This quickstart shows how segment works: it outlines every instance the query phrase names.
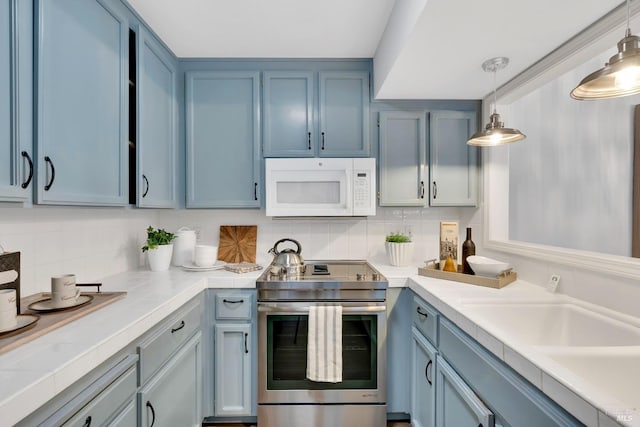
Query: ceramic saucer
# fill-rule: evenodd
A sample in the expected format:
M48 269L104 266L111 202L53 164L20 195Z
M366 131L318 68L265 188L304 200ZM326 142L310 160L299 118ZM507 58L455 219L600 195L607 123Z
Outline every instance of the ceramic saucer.
M39 315L17 315L16 319L18 323L14 326L9 328L0 329L0 335L1 335L13 332L31 325L39 319Z
M186 270L191 271L209 271L223 269L226 264L226 262L217 260L214 265L210 266L197 266L196 264L192 263L187 263L181 266Z
M94 297L90 295L80 295L74 304L64 306L54 305L53 300L49 298L35 302L29 305L28 308L35 311L42 312L47 312L64 310L77 307L89 303Z

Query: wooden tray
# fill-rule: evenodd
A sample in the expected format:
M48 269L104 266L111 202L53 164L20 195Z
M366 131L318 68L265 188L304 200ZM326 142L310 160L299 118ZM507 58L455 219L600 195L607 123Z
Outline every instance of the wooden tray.
M495 288L499 289L511 283L517 279L517 275L514 271L510 270L494 278L467 274L462 273L462 265L458 264L458 272L450 272L439 270L439 263L428 264L426 267L419 267L418 274L423 276L460 282L475 285Z
M21 308L21 314L36 314L40 318L32 325L14 332L0 335L0 354L14 349L47 333L101 308L125 296L127 292L82 292L82 295L88 295L94 298L87 304L59 311L47 312L37 312L28 308L29 305L38 301L50 298L50 293L39 293L25 297L20 300Z

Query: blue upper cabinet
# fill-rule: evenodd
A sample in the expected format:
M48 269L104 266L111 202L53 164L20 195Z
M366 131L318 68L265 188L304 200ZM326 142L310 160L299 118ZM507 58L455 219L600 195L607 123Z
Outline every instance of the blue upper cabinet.
M260 104L259 71L188 71L186 75L186 88L187 198L186 205L190 208L208 208L221 207L228 208L251 207L260 207L260 125L259 112Z
M430 206L477 206L478 188L478 155L476 147L469 146L465 143L471 135L477 131L476 118L476 112L462 111L436 111L430 113L430 184L431 188L430 199Z
M304 71L265 71L263 75L263 157L311 157L315 155L317 136L313 127L314 84L313 73Z
M126 8L117 0L38 0L37 5L37 80L37 202L46 204L111 205L125 205L127 201L128 167L127 159L128 45L129 27Z
M33 166L32 159L32 61L32 18L33 6L31 2L16 0L3 0L0 4L0 201L24 202L31 200Z
M137 73L135 84L137 92L137 136L136 140L137 156L137 177L132 179L137 179L137 207L172 208L176 206L176 196L175 179L176 175L177 121L177 64L172 55L142 26L138 24L136 37Z
M369 73L358 71L324 71L319 73L319 144L318 155L324 157L368 157L370 153L369 126Z
M379 202L380 206L426 206L428 197L426 169L426 116L424 112L382 111L379 116L379 137L380 193Z

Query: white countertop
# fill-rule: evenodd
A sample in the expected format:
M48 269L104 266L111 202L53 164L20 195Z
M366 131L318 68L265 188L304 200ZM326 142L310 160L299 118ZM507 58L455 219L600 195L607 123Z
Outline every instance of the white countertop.
M32 412L130 343L206 288L255 288L255 281L261 272L237 274L223 270L207 272L188 272L181 269L172 269L167 272L154 273L147 270L122 273L102 280L104 291L127 291L126 297L0 356L0 426L12 425ZM602 413L613 404L605 393L595 391L573 374L537 352L535 348L508 340L502 332L477 316L465 314L465 300L486 298L495 299L537 301L564 301L570 298L547 292L544 288L519 280L500 290L418 276L416 267L394 267L374 264L375 268L388 278L390 287L408 286L491 351L586 424L592 426L616 425ZM636 409L627 425L640 425L640 392L638 392Z
M506 328L489 321L481 315L469 309L470 305L492 302L505 303L569 303L594 311L612 319L619 319L640 329L640 320L563 295L548 292L545 288L520 280L500 289L495 289L420 276L410 276L408 286L416 293L430 303L444 315L537 387L588 426L609 426L618 425L612 420L617 418L620 424L640 427L640 388L636 388L623 402L613 397L612 392L593 385L579 375L557 363L544 352L549 349L530 345L509 334ZM621 349L608 349L623 354L631 352L636 359L636 370L640 370L640 347L629 346ZM600 370L605 377L611 366L598 366L593 370ZM567 351L591 352L599 350L581 347ZM529 319L534 323L540 319Z

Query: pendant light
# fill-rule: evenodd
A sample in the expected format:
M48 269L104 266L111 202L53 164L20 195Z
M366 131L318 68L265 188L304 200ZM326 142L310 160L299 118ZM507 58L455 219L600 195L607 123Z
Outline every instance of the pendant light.
M625 35L617 44L618 52L610 58L603 68L598 70L584 78L576 88L570 94L572 98L579 100L605 99L625 96L640 93L640 37L631 34L630 25L630 0L627 0L627 27Z
M478 146L495 146L522 140L527 137L517 129L507 128L504 127L504 123L500 121L500 116L496 110L497 101L496 76L497 70L505 68L508 65L509 59L505 57L496 57L485 61L482 65L482 69L486 72L494 72L494 110L490 117L490 122L486 125L485 129L477 132L467 141L467 145Z

